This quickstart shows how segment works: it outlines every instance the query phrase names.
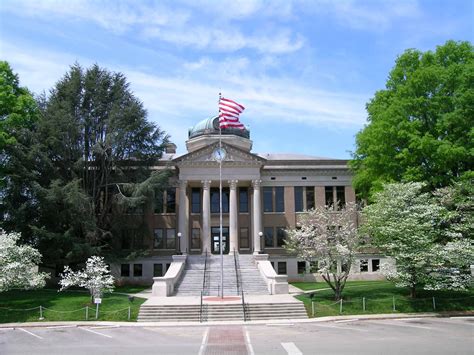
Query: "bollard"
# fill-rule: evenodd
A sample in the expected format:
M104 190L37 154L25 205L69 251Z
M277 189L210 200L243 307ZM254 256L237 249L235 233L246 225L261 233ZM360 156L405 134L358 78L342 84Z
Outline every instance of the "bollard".
M90 307L86 306L86 311L85 316L86 322L88 319L88 312L89 314L88 309Z
M315 305L313 300L312 302L312 317L314 317L315 313Z
M366 309L365 297L363 297L362 301L363 299L363 310L365 313Z
M40 310L40 315L39 320L44 320L43 314L43 310L41 305L39 306Z
M128 321L130 321L131 317L131 308L129 305L128 310Z
M432 300L433 306L433 310L436 310L436 305L435 298L433 295Z
M392 301L393 305L393 312L395 312L396 311L395 298L393 295L393 303Z
M342 313L343 307L343 301L341 297L340 302L340 313Z

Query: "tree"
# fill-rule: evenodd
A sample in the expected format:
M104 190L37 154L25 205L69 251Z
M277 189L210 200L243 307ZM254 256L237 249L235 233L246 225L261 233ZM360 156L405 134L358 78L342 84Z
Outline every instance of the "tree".
M394 279L398 287L409 287L411 296L415 298L417 287L423 287L427 289L463 289L467 287L470 281L469 268L474 252L471 242L458 233L453 232L453 228L442 228L448 215L446 209L442 206L432 197L431 193L423 192L424 184L411 182L413 183L404 183L387 184L381 192L376 193L374 203L365 207L362 212L363 222L361 232L369 235L374 245L396 261L396 269L389 265L382 265L381 269L389 279Z
M105 255L109 258L126 256L120 247L122 238L129 238L132 233L126 232L132 230L140 234L147 233L147 228L143 213L132 215L126 212L145 210L156 191L166 188L169 173L152 170L161 155L168 138L158 126L148 121L143 104L133 95L123 74L110 72L96 65L85 70L76 63L65 76L57 83L48 96L39 97L40 118L28 133L22 137L21 141L7 152L8 162L7 183L3 191L1 210L4 228L11 230L21 230L25 240L36 240L47 265L59 265L78 264L92 255Z
M72 286L76 286L85 288L89 290L91 295L91 300L102 297L105 292L112 292L114 287L114 278L110 274L109 268L102 257L92 256L87 260L85 269L75 272L68 266L64 267L64 272L60 275L61 277L60 283L61 287L60 292Z
M424 52L413 49L408 50L398 57L386 83L386 89L378 91L367 105L368 123L356 136L356 148L351 166L355 173L353 184L359 195L364 198L370 198L373 193L381 190L384 183L410 181L426 182L427 188L433 190L450 184L452 180L457 180L467 173L472 173L474 162L474 55L472 43L448 41L442 46L438 46L435 52L430 51Z
M336 213L332 207L324 206L318 206L301 215L296 228L287 230L288 234L286 241L285 249L308 262L318 261L318 272L334 292L336 301L340 299L353 262L355 253L364 242L364 238L357 233L356 220L357 212L355 203L349 203L341 210Z
M38 272L38 265L41 260L41 254L34 248L28 245L17 245L21 235L17 233L6 233L0 229L0 292L15 288L28 289L39 288L44 287L46 278L50 276L42 272Z

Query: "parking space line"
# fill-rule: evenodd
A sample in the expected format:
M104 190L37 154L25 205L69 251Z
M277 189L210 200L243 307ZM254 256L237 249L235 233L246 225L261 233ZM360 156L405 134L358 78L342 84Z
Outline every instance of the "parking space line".
M353 331L368 332L368 330L364 329L360 329L351 327L335 326L318 324L314 324L314 326L325 328L340 330Z
M52 329L67 328L74 328L78 326L76 325L62 325L60 326L49 326L45 328L48 329Z
M253 355L255 354L251 342L250 338L249 333L246 327L244 327L245 331L245 335L247 348L249 355Z
M109 326L94 326L88 328L90 329L105 329L118 328L121 326L119 325L113 325Z
M287 343L281 343L282 347L287 351L288 355L303 355L301 351L298 348L293 342L289 342Z
M90 329L81 327L80 329L99 335L109 338L113 338L112 336L98 332L95 331Z
M10 327L8 328L4 327L6 328L0 328L0 330L14 330L15 328Z
M207 342L209 331L209 327L207 327L204 333L202 341L199 352L199 355L203 355L206 348Z
M44 338L40 336L26 330L22 328L16 328L28 334L40 339L42 339Z

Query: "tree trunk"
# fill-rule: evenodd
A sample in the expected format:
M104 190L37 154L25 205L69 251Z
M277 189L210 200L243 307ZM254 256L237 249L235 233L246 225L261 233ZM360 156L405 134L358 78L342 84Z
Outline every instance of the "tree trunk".
M416 286L411 286L410 289L410 297L412 298L416 298Z

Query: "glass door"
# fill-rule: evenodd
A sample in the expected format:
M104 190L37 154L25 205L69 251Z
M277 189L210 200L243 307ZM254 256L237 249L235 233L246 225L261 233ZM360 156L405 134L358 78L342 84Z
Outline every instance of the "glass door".
M211 252L214 254L220 254L220 228L218 227L212 227L211 230ZM223 227L222 232L222 234L223 254L228 254L229 252L229 245L228 241L229 235L229 231L228 227Z

